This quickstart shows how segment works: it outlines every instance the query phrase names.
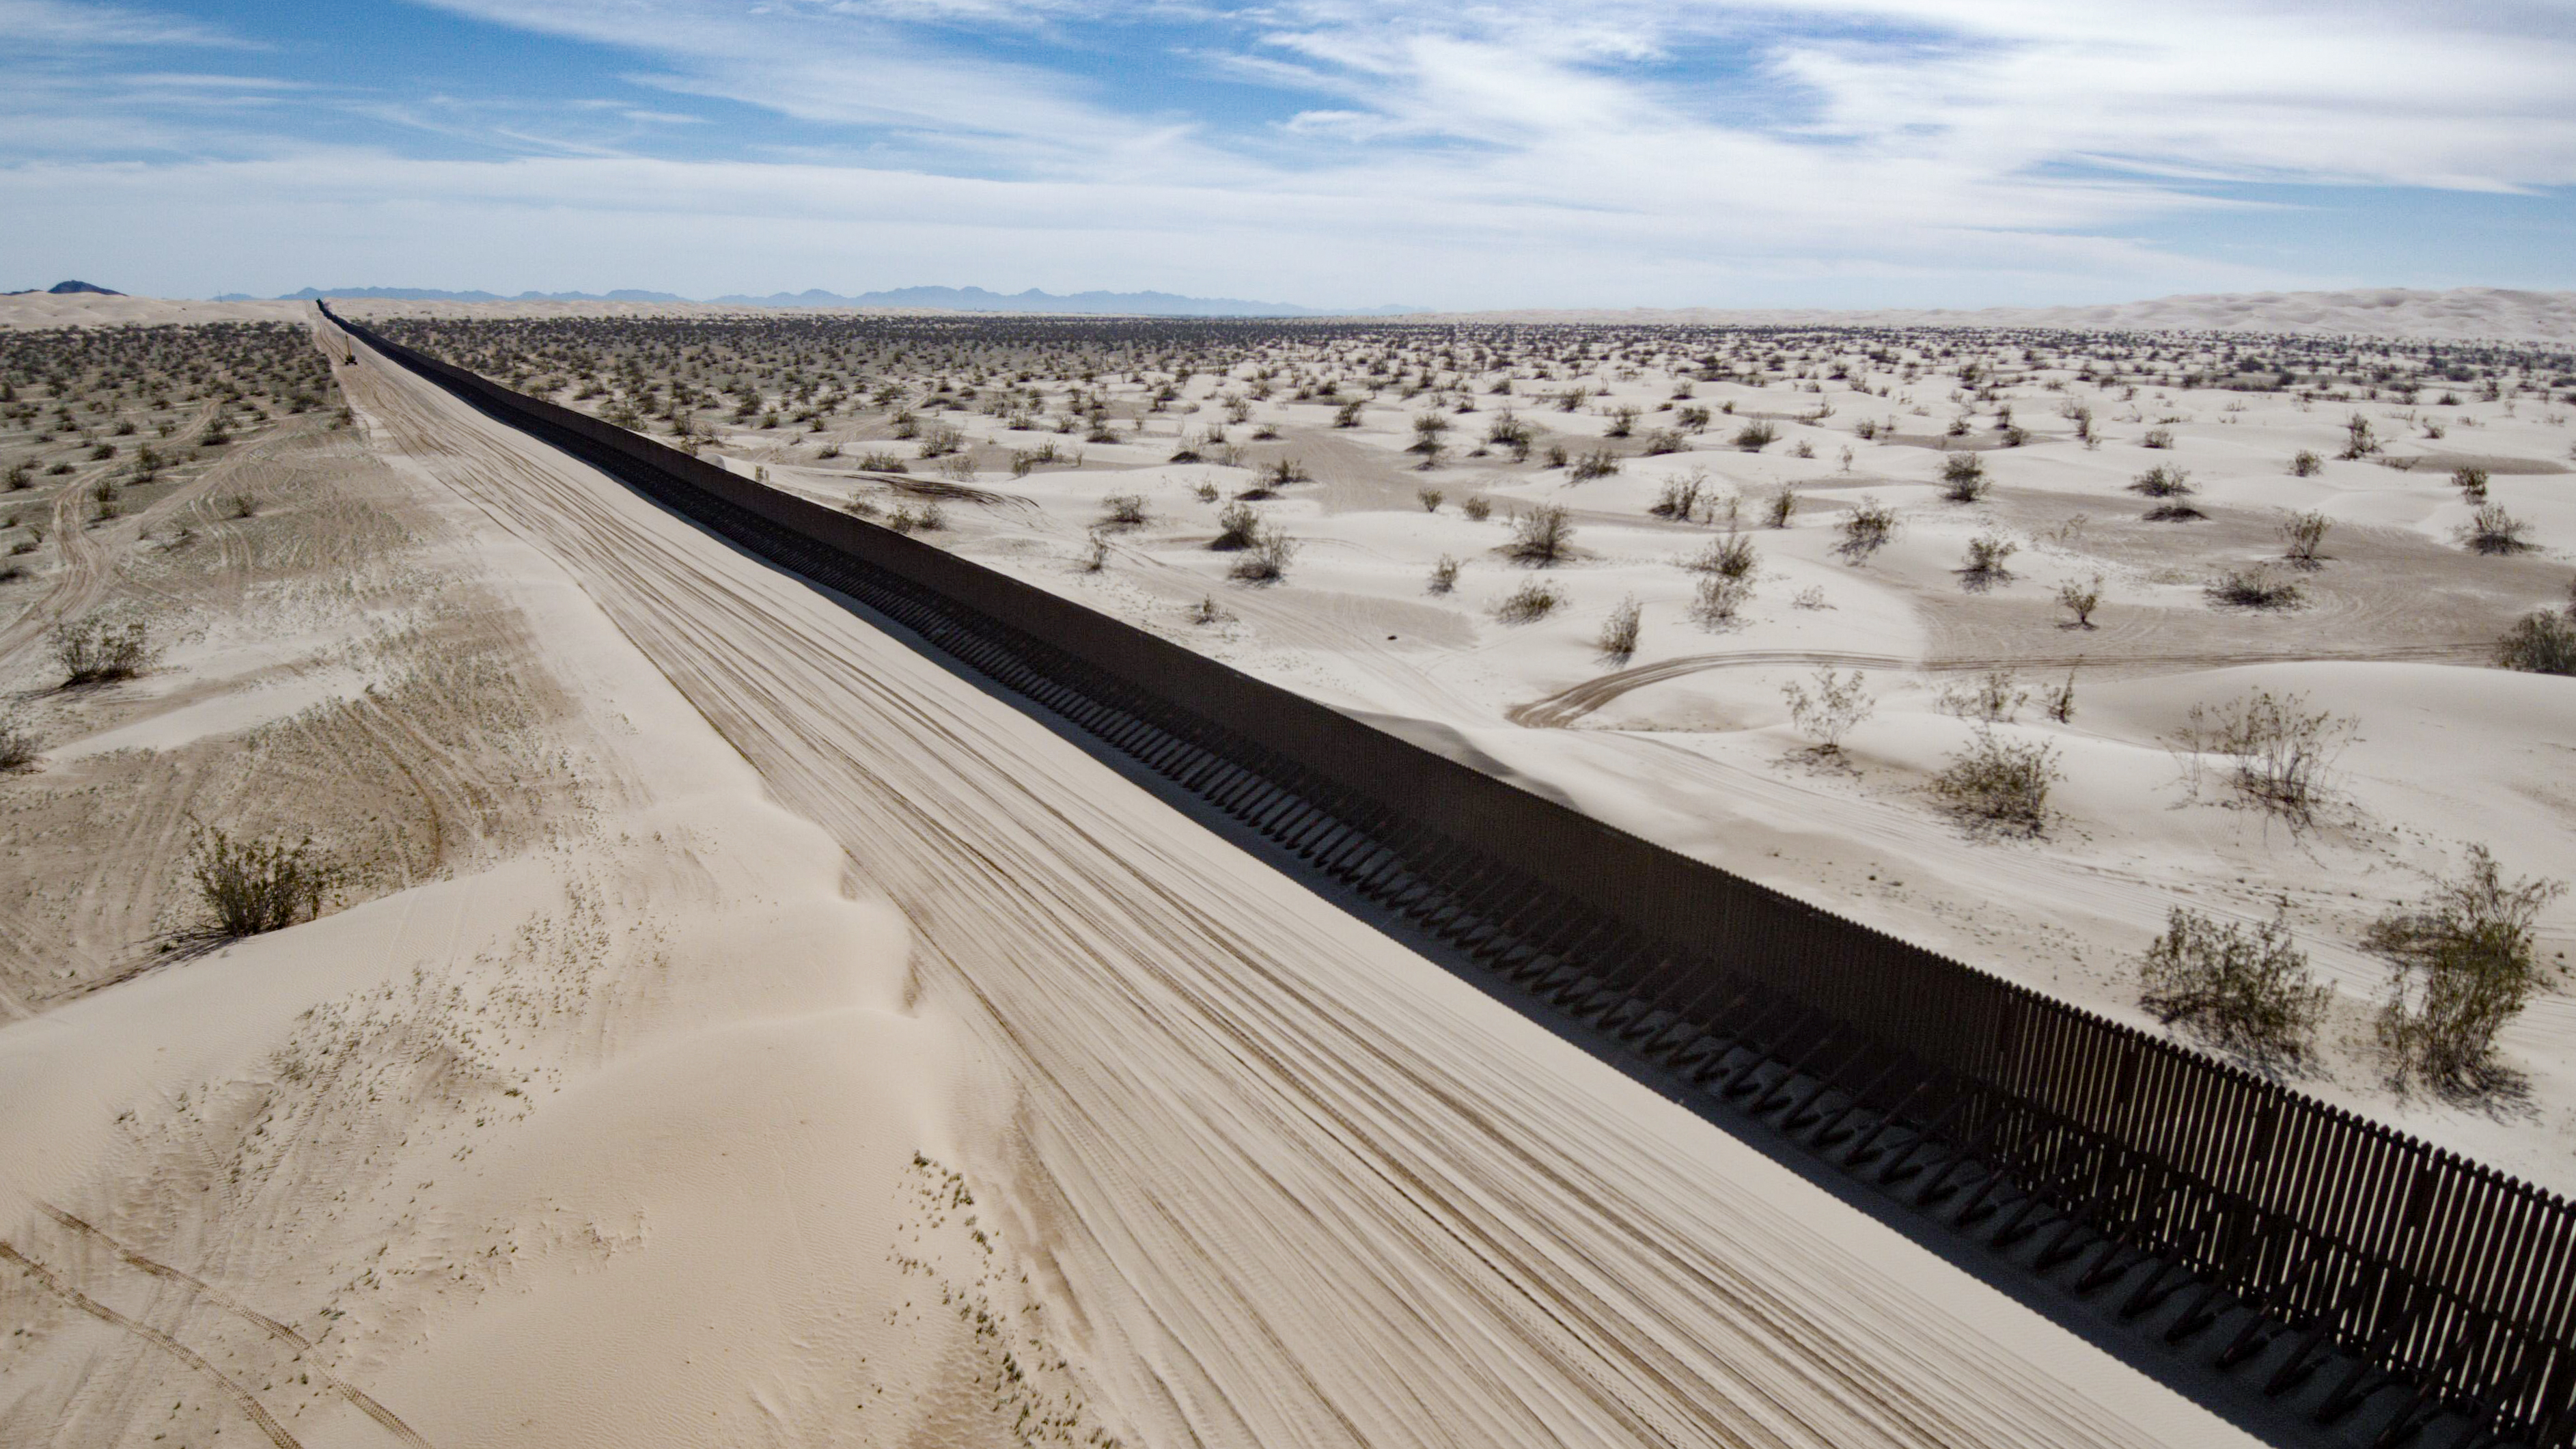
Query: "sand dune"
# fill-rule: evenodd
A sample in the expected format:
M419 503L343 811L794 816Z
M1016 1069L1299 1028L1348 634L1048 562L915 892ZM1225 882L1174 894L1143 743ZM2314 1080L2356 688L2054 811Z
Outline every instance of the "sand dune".
M2147 1444L2232 1442L2232 1432L1357 924L1138 792L1085 755L810 592L716 546L603 479L372 363L351 389L392 449L467 496L561 567L792 808L848 851L860 892L889 900L910 925L919 1013L970 1040L945 1138L1100 1422L1139 1443ZM423 1395L472 1362L490 1397L567 1403L547 1428L570 1431L569 1392L510 1376L507 1353L488 1346L398 1370ZM755 1376L798 1403L826 1404L830 1367L793 1353ZM717 1215L685 1214L644 1256L696 1262ZM829 1096L863 1087L827 1077L809 1088L762 1076L745 1090ZM467 1339L522 1330L487 1315L454 1322ZM614 1390L651 1397L659 1383L639 1365Z
M1440 314L1444 320L1772 326L2056 328L2109 331L2197 331L2341 334L2434 338L2565 341L2576 338L2576 293L2463 288L2436 291L2379 288L2316 292L2183 295L2126 303L2049 307L2002 307L1979 309L1559 309Z

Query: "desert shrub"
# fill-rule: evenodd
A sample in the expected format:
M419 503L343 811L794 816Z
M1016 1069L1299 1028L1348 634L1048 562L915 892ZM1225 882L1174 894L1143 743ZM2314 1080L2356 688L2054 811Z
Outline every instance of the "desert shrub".
M1146 501L1140 494L1107 495L1102 501L1104 525L1120 528L1144 527L1150 520Z
M2075 673L2071 668L2062 684L2051 689L2043 702L2043 708L2051 719L2061 724L2070 723L2076 712Z
M1811 681L1813 690L1795 680L1783 687L1783 697L1791 712L1793 728L1814 742L1818 755L1839 755L1841 740L1874 711L1875 699L1864 690L1865 675L1856 669L1846 678L1828 666L1819 669Z
M309 836L292 845L268 839L236 840L222 830L209 828L198 831L191 851L190 872L206 916L198 934L213 940L236 939L286 928L318 913L327 894L338 882L342 873L317 856Z
M2141 438L2141 445L2147 449L2168 450L2174 448L2174 437L2168 429L2155 428L2147 431Z
M81 686L133 678L148 668L151 657L147 626L139 619L116 624L95 616L58 626L52 637L55 656L66 675L66 686Z
M1551 443L1546 449L1544 467L1551 469L1566 467L1570 460L1569 450L1563 445Z
M2042 741L2015 742L1998 735L1990 728L1982 728L1933 780L1932 787L1957 814L1978 826L2029 835L2041 834L2046 822L2046 799L2051 784L2060 777L2053 747Z
M2020 687L2011 669L1999 667L1984 671L1972 682L1945 687L1937 698L1937 707L1946 713L1987 724L2010 721L2029 699L2028 691Z
M1765 526L1774 529L1786 529L1797 507L1796 495L1791 485L1784 483L1770 497L1765 505L1764 520Z
M1105 570L1110 554L1110 542L1105 532L1098 526L1087 531L1085 549L1080 558L1082 570L1087 573L1098 573Z
M1289 563L1297 550L1296 541L1275 525L1257 530L1249 549L1229 570L1229 577L1248 583L1267 584L1283 580Z
M2289 472L2296 477L2314 477L2322 471L2322 460L2313 450L2303 450L2296 453L2291 461Z
M856 466L863 471L883 472L901 474L908 472L907 460L889 451L881 450L872 450L859 457Z
M2339 456L2346 461L2358 460L2380 451L2381 446L2376 437L2374 426L2367 417L2357 412L2349 415L2346 423L2348 439L2345 449Z
M1541 505L1517 516L1513 522L1513 537L1503 550L1507 556L1543 568L1560 562L1570 555L1573 530L1568 511L1561 506Z
M2358 729L2356 718L2305 709L2305 695L2278 696L2259 688L2243 698L2215 708L2194 704L2175 743L2182 752L2195 787L2202 759L2214 754L2228 759L2230 784L2247 800L2299 823L2306 823L2328 792L2331 766Z
M2546 609L2529 613L2515 623L2495 645L2495 661L2500 667L2520 671L2559 675L2576 675L2576 621Z
M2156 498L2186 497L2197 491L2190 483L2188 470L2158 464L2140 474L2129 486L2129 490Z
M2149 510L2143 517L2148 521L2171 522L2186 522L2205 520L2208 515L2191 505L2178 502L2167 502Z
M2279 527L2285 546L2284 558L2303 567L2316 567L2320 561L2322 544L2331 527L2331 521L2322 512L2311 511L2293 515Z
M2489 503L2478 508L2469 523L2456 531L2457 539L2473 551L2482 555L2509 555L2525 552L2534 547L2523 537L2529 525L2506 512L2500 504Z
M2272 920L2252 929L2175 906L2169 913L2167 932L2150 946L2140 965L2141 1004L2167 1025L2183 1023L2218 1045L2269 1063L2304 1059L2333 998L2333 986L2316 981L2289 930L2285 904Z
M1895 510L1865 495L1859 505L1846 515L1840 527L1842 538L1833 550L1856 567L1893 538L1899 526Z
M1572 461L1569 471L1569 481L1580 483L1617 474L1620 470L1619 456L1607 447L1588 450Z
M1732 438L1732 444L1739 449L1749 452L1757 452L1777 439L1779 434L1769 421L1755 420L1746 423Z
M917 532L933 532L943 530L947 526L944 511L938 502L930 501L917 508L908 505L897 507L888 519L887 526L899 533L907 535Z
M1342 403L1336 409L1333 426L1338 429L1352 429L1360 426L1366 401L1359 399L1354 399Z
M1207 545L1210 549L1220 551L1237 551L1251 548L1255 545L1260 519L1260 514L1247 503L1237 501L1228 505L1218 515L1219 534Z
M1436 595L1446 595L1454 590L1461 565L1455 557L1444 554L1435 564L1430 577L1429 591Z
M1497 616L1505 623L1524 624L1542 619L1566 602L1564 594L1554 584L1529 579L1513 593L1505 597L1496 607Z
M2266 566L2257 565L2235 569L2222 575L2204 587L2204 594L2216 604L2253 609L2289 609L2304 601L2304 588L2295 581L2279 577Z
M1516 462L1526 462L1535 440L1535 428L1506 411L1490 422L1485 435L1487 444L1503 447L1511 451Z
M2472 465L2465 465L2454 469L2451 480L2454 486L2462 490L2470 501L2481 502L2485 500L2489 490L2489 473L2487 469Z
M1644 437L1642 451L1647 456L1659 456L1687 451L1690 446L1686 437L1679 429L1655 429L1648 432Z
M1233 621L1234 616L1215 604L1212 596L1203 596L1201 603L1193 608L1187 617L1192 625L1207 626Z
M1625 660L1633 655L1638 645L1641 625L1641 607L1633 596L1622 600L1605 619L1597 644L1601 653L1614 659Z
M2018 548L2017 543L1994 534L1981 534L1969 540L1960 573L1963 587L1979 590L2011 581L2014 576L2005 563Z
M2085 581L2069 581L2060 585L2055 597L2058 604L2073 615L2072 626L2090 630L2097 627L2092 622L2092 616L2101 604L2104 595L2103 576L2097 573Z
M1684 565L1692 571L1735 579L1749 579L1758 565L1759 555L1751 540L1739 533L1732 533L1711 541L1701 552Z
M1422 488L1417 490L1417 500L1426 513L1436 513L1446 497L1442 490L1435 488Z
M34 762L40 753L40 745L37 737L14 717L0 715L0 773L14 772L26 768Z
M1461 511L1471 521L1485 521L1490 517L1492 510L1491 501L1481 496L1471 496L1462 503Z
M968 444L963 432L953 425L941 424L934 426L922 435L917 456L924 459L934 459L959 452Z
M1690 613L1694 620L1706 628L1719 629L1733 625L1754 591L1750 577L1711 572L1703 576L1698 583Z
M1695 471L1685 477L1665 479L1661 485L1658 499L1648 510L1651 515L1685 522L1697 514L1701 495L1709 480L1703 472Z
M2442 882L2426 903L2382 917L2369 931L2364 943L2394 966L2393 990L2378 1022L2378 1036L2397 1080L2419 1078L2440 1089L2478 1091L2498 1085L2504 1075L2494 1058L2495 1037L2523 1008L2538 985L2533 936L2537 914L2566 889L2561 883L2533 879L2507 884L2491 854L2482 846L2471 846L2469 868L2459 879Z
M1945 457L1942 469L1943 498L1953 502L1972 503L1983 497L1990 488L1990 480L1981 457L1973 453L1959 453Z

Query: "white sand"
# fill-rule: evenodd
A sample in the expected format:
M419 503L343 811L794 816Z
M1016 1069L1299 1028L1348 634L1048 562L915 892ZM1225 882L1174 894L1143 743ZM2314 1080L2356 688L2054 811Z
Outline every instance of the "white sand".
M474 876L402 893L0 1030L7 1191L110 1216L124 1205L189 1272L325 1344L296 1362L246 1322L80 1250L70 1229L14 1206L12 1241L97 1267L96 1292L190 1340L305 1443L383 1438L348 1396L280 1378L322 1362L433 1443L1012 1442L983 1337L934 1329L990 1302L1032 1383L1066 1360L1037 1409L1141 1443L2229 1444L2241 1437L1336 912L816 595L712 544L600 478L371 363L352 391L386 447L491 513L486 544L616 765L622 810L582 841ZM241 1433L220 1395L106 1325L60 1314L0 1372L17 1414L119 1351L160 1364L64 1438L143 1438L174 1396ZM134 1172L170 1122L206 1141L233 1098L178 1094L261 1079L283 1140L260 1181L162 1200ZM373 1011L370 1043L416 1044L407 1056L317 1050L325 1027ZM910 1165L916 1149L964 1170L961 1184ZM392 1089L353 1109L362 1069Z

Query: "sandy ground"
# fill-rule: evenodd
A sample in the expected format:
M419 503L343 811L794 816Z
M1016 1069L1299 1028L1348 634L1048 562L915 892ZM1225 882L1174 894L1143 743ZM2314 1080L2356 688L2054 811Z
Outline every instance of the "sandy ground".
M1681 453L1624 459L1617 474L1577 484L1566 472L1461 455L1506 404L1577 453L1604 442L1614 406L1638 408L1640 432L1671 418L1672 376L1605 365L1581 380L1603 392L1578 414L1484 395L1453 421L1460 452L1429 473L1405 465L1414 405L1373 404L1356 430L1329 427L1329 406L1262 404L1252 416L1280 433L1248 462L1294 456L1314 479L1259 507L1300 544L1284 584L1243 585L1207 543L1249 470L1164 461L1178 439L1199 436L1227 382L1205 377L1133 441L1087 447L1081 471L977 472L932 541L1353 712L1687 853L2119 1019L2162 1030L2139 1005L2136 960L2177 905L2254 923L2287 902L2298 939L2340 997L2299 1086L2562 1191L2576 1190L2576 895L2541 917L2544 992L2503 1038L2522 1090L2475 1103L2392 1090L2371 1025L2390 969L2357 947L2370 922L2460 868L2472 843L2491 847L2510 874L2576 882L2576 794L2567 789L2576 681L2488 668L2492 640L2525 611L2566 605L2576 553L2571 407L2544 399L2303 402L2292 394L2026 384L2005 390L2032 440L2000 449L1984 415L1969 437L1994 486L1972 506L1943 501L1938 481L1958 380L1936 372L1865 394L1844 383L1701 384L1697 401L1735 409ZM2225 706L2259 689L2354 723L2325 807L2307 826L2252 808L2175 749L2191 705ZM1963 825L1929 786L1976 732L1956 693L1999 666L2024 698L1997 732L2054 750L2061 775L2042 836L2021 839ZM812 455L817 434L734 430L715 440L735 468L826 501L917 507L926 463L898 487ZM1781 693L1822 666L1865 671L1876 709L1829 768L1807 754ZM1733 515L1760 554L1752 603L1721 628L1691 617L1697 575L1681 565L1725 533ZM2455 541L2473 509L2451 478L2469 464L2489 471L2489 498L2530 525L2531 552L2481 557ZM1575 524L1574 557L1541 573L1504 557L1511 514L1561 505ZM2258 564L2299 583L2305 599L2286 611L2219 607L2203 591L2219 573ZM2200 521L2150 522L2131 481L2157 465L2187 470ZM1873 500L1897 510L1896 540L1858 564L1835 553L1851 510ZM2283 520L2312 509L2332 524L2319 567L2281 564ZM1531 579L1553 581L1567 603L1538 623L1502 623L1495 606ZM1975 587L1959 573L1967 542L1983 535L2012 545L2008 578ZM1643 640L1632 659L1605 659L1597 635L1622 599L1639 602ZM1105 529L1105 567L1086 566L1110 494L1141 495L1149 522ZM2053 601L2059 585L2101 576L2107 601L2086 630ZM1666 485L1704 478L1703 508L1687 523L1648 516ZM2336 457L2356 413L2388 442L2376 459ZM1745 417L1772 419L1780 440L1752 453L1724 441ZM2083 447L2059 409L2073 399L2095 408L2100 447ZM954 424L1013 449L1045 441L954 412ZM1787 529L1761 527L1763 505L1786 485L1800 502ZM2074 717L2047 718L2045 692L2073 680ZM1453 593L1428 586L1441 555L1463 564ZM2299 449L2324 459L2314 477L2288 473ZM1862 419L1888 424L1873 443L1848 430ZM1494 507L1484 523L1460 513L1471 497Z
M2048 328L2093 331L2202 331L2315 334L2458 339L2523 339L2563 343L2576 338L2576 293L2469 287L2439 290L2381 288L2318 292L2187 295L2115 304L1973 309L1716 309L1526 310L1454 314L1456 320L1792 327Z
M48 758L11 793L122 771L277 728L251 701L336 661L398 681L313 697L287 723L376 700L430 737L384 758L450 770L461 796L528 788L515 823L442 846L322 920L31 1003L0 1040L0 1440L73 1444L270 1443L1248 1443L2225 1444L2239 1437L1226 847L1066 744L821 599L677 525L615 486L370 361L347 380L370 455L328 436L275 510L341 542L310 557L316 574L360 579L344 628L402 591L458 602L437 647L524 683L506 719L453 722L399 689L402 650L282 647L256 668L194 654L53 718ZM248 545L231 628L283 638L297 566ZM274 820L364 810L358 788L272 782L257 798Z

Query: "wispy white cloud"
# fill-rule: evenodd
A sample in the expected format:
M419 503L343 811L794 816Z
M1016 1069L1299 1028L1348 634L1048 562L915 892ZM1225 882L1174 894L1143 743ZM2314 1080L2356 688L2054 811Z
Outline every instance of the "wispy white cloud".
M107 5L77 4L62 0L0 0L0 31L14 48L53 47L78 48L154 46L197 46L254 49L258 43L190 19Z
M303 231L391 259L417 234L479 257L493 235L513 238L492 266L580 268L482 277L495 288L638 284L713 291L976 278L1049 286L1178 286L1316 302L1702 301L1788 289L1941 287L1938 300L1970 301L2344 280L2286 260L2259 270L2132 239L2196 219L2214 235L2258 205L2206 193L2285 183L2512 192L2576 185L2576 43L2563 6L2509 3L2462 17L2379 0L2171 0L2124 8L2034 0L1494 0L1276 0L1138 5L1078 0L430 0L471 18L615 50L596 76L707 104L525 98L339 97L331 105L495 157L474 163L261 140L220 163L147 167L178 203L241 215L226 196L265 195ZM124 203L78 201L70 166L0 171L0 193L86 216ZM49 92L17 157L73 157L80 103ZM112 30L149 31L148 15L2 0ZM149 97L85 113L100 138L150 119ZM728 132L736 106L784 118L776 133ZM220 86L136 80L127 93L215 94Z

